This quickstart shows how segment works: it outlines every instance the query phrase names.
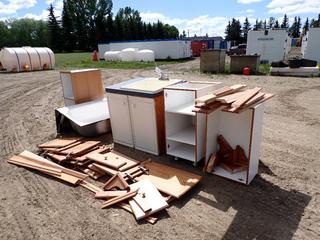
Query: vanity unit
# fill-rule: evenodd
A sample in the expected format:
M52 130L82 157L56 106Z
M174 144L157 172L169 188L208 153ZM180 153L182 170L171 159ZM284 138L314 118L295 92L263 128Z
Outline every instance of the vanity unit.
M164 90L166 138L166 150L167 154L175 157L192 161L195 167L199 161L204 158L205 132L205 128L206 124L205 119L205 115L196 113L192 111L195 104L195 99L211 92L214 90L223 87L220 82L205 83L199 82L185 82L166 87Z
M159 80L156 78L136 78L121 83L106 87L111 123L114 142L121 144L153 154L158 155L165 152L165 136L164 107L163 88L182 81L177 79L163 80Z

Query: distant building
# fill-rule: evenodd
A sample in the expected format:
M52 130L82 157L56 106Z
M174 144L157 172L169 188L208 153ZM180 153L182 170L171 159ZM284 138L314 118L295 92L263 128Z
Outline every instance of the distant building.
M201 50L206 49L213 49L217 50L222 49L227 49L227 42L221 37L220 36L216 37L198 36L193 37L190 37L184 38L191 41L191 47L193 56L200 56L200 54Z

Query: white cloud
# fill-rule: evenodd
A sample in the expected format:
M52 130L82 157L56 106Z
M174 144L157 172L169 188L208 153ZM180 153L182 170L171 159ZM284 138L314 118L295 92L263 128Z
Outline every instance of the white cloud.
M263 0L237 0L238 3L243 4L248 4L260 2Z
M0 14L6 15L15 14L18 10L23 9L27 9L33 7L37 2L37 0L10 0L6 2L8 3L0 2Z
M255 10L253 9L248 9L244 12L249 13L255 13Z
M41 14L39 15L37 15L30 13L25 14L22 18L29 18L37 20L47 20L49 12L46 10L42 10Z
M315 13L319 13L320 11L320 0L272 0L267 6L268 10L269 9L268 13L275 14L286 14L291 15L298 14Z
M206 15L201 16L191 19L175 18L171 18L161 13L148 12L140 14L144 22L156 22L159 20L164 23L176 26L182 34L183 29L188 35L188 31L190 36L197 35L205 35L207 32L209 36L224 36L225 28L228 22L228 19L224 17L213 17Z

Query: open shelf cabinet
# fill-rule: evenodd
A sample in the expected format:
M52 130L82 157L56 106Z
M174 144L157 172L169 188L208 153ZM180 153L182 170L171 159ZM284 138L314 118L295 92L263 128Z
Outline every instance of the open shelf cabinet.
M243 149L248 160L248 169L237 173L230 173L218 165L214 167L212 174L219 176L238 182L248 185L253 179L258 172L259 159L260 153L260 147L262 131L264 107L264 103L262 103L241 113L233 113L221 111L221 109L216 110L208 114L198 113L205 116L206 120L206 127L204 152L206 163L210 158L211 154L216 154L218 149L217 136L221 134L228 142L234 150L238 144Z

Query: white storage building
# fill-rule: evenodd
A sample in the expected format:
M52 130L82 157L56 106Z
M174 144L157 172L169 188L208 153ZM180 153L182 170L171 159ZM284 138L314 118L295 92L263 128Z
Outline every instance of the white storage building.
M303 58L313 60L318 62L319 64L320 62L320 28L310 28L308 32L303 38L301 47L301 51Z
M291 39L288 35L287 30L281 29L276 30L252 30L248 32L247 46L246 53L249 55L256 54L260 55L260 62L270 63L274 61L280 61L286 59L291 47Z
M139 40L135 41L126 41L116 42L104 43L98 44L98 48L100 57L102 60L106 51L120 51L127 48L131 48L146 49L154 51L155 55L155 59L179 59L188 58L192 57L191 46L191 41L187 40Z
M55 59L54 53L51 49L44 47L33 48L33 47L9 48L6 47L1 50L0 55L0 61L4 69L9 72L33 71L38 70L45 70L54 69Z

